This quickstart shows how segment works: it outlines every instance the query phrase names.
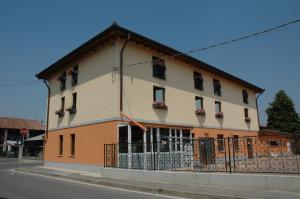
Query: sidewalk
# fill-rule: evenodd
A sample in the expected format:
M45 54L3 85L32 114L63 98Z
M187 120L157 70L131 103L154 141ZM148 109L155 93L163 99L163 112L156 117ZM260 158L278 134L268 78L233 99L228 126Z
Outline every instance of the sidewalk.
M82 182L98 185L107 186L138 191L161 194L165 195L189 198L223 199L236 198L255 198L278 199L291 199L300 198L300 194L288 192L272 191L257 190L247 189L239 189L219 187L186 185L170 184L155 182L150 182L129 180L113 178L104 178L99 174L78 171L58 169L42 167L31 167L29 168L20 168L15 170L15 172L18 172L36 174L53 177Z

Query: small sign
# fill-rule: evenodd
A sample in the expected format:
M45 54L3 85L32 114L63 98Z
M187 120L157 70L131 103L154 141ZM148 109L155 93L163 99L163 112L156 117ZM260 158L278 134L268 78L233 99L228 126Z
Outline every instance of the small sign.
M29 133L28 129L24 128L20 129L20 134L24 136L25 136Z

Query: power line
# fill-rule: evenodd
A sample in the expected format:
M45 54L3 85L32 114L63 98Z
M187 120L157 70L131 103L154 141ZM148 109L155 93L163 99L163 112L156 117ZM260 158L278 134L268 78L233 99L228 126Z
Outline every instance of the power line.
M179 53L161 58L160 59L160 60L164 60L169 59L173 57L190 54L196 52L203 51L208 49L217 47L225 45L249 38L263 34L279 29L280 29L292 24L299 23L300 21L300 19L297 19L274 27L250 34L238 38L232 39L227 41L214 44L210 45L206 47L199 48L190 50L184 53ZM154 60L147 60L149 61L144 61L126 65L123 66L123 68L131 66L134 66L149 63L153 61ZM117 69L117 70L121 67L116 67Z

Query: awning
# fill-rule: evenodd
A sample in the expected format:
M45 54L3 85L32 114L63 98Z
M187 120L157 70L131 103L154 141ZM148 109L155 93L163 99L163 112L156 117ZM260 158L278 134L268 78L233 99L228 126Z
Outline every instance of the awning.
M25 142L28 141L39 141L43 140L43 138L45 134L43 134L33 137L30 138L25 140Z

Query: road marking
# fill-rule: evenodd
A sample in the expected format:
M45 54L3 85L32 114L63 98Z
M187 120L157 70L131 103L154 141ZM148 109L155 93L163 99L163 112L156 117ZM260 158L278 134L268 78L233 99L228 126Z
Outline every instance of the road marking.
M177 199L188 199L186 198L178 197L174 196L170 196L166 195L151 193L138 191L125 189L119 188L109 187L111 186L100 185L89 183L83 182L67 179L50 176L42 175L40 174L28 173L20 171L17 171L13 169L9 170L12 172L19 173L27 175L39 176L40 177L56 179L58 180L70 182L80 184L86 185L103 188L128 192L141 194L155 196L168 198Z

